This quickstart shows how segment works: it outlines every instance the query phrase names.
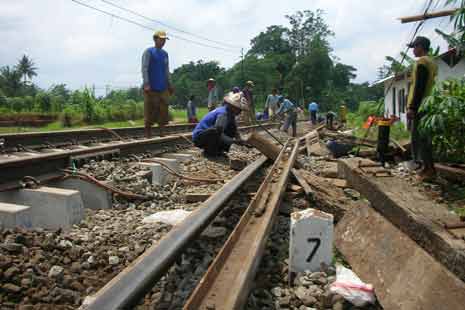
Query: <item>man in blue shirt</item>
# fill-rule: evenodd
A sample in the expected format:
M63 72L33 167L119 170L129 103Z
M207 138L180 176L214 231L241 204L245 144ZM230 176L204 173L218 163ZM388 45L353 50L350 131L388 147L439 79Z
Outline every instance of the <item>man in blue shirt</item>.
M225 95L223 105L210 112L198 123L193 132L192 137L194 145L204 150L204 155L214 157L223 155L224 152L228 152L233 143L242 144L242 141L238 133L235 118L243 111L248 111L248 105L246 100L241 93L235 93L230 92L226 97Z
M319 108L318 104L315 102L311 102L308 107L310 114L310 120L313 125L315 125L317 121L317 115Z
M281 129L282 131L287 132L290 126L291 128L292 125L292 136L296 138L297 124L297 117L298 107L294 103L290 101L288 97L284 98L283 96L280 96L278 102L280 105L279 109L278 109L274 118L279 115L286 114L286 116L284 124Z
M146 138L152 137L152 126L155 122L159 124L160 136L163 136L163 130L169 119L168 112L168 98L174 91L171 85L169 77L169 60L168 53L162 49L167 39L166 32L162 31L157 31L153 37L155 46L146 49L142 57L142 70L144 97L144 112L145 134Z

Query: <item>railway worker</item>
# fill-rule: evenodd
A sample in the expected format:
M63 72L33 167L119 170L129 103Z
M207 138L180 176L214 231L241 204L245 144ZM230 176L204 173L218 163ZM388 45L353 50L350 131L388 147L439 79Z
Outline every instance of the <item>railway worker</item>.
M192 95L189 98L189 100L186 107L187 109L187 113L188 123L196 123L198 122L196 114L196 106L194 101L196 96Z
M430 180L434 178L436 174L433 158L432 137L424 133L419 130L419 125L424 114L419 111L424 98L430 95L433 88L438 69L437 66L428 55L430 44L430 40L425 37L417 36L413 42L408 45L412 48L414 56L418 58L414 65L412 75L412 82L407 102L408 109L407 118L411 123L411 138L412 154L413 160L420 164L421 159L423 168L419 173L418 178L422 181Z
M243 95L247 101L249 106L248 113L246 110L243 114L243 121L251 123L255 123L255 112L253 96L252 89L253 91L254 83L250 80L246 82L245 86L242 91Z
M142 72L144 96L144 113L145 137L148 138L152 137L152 126L155 122L159 124L160 136L164 136L164 126L169 122L168 105L168 97L175 92L170 82L169 63L168 53L163 48L168 38L165 31L158 31L153 35L154 47L147 48L143 54L142 59Z
M308 109L310 113L310 121L314 126L317 122L317 115L319 108L318 104L315 102L313 101L309 104Z
M339 120L342 126L344 126L346 124L347 120L347 108L344 103L342 103L339 109Z
M265 115L267 111L269 117L271 117L276 114L276 112L278 109L279 108L278 103L279 97L277 94L277 89L275 88L273 88L271 92L272 93L268 95L265 104L265 109L264 113Z
M275 116L272 118L275 118L283 114L287 115L286 116L284 123L281 129L282 131L287 132L290 126L291 128L292 126L292 136L296 138L297 126L297 114L299 110L298 106L292 102L290 101L288 97L280 96L278 102L280 105L279 109L277 110Z
M326 115L326 126L327 128L332 130L333 128L333 122L336 115L333 111L328 111Z
M207 107L209 111L215 110L219 103L218 90L216 85L216 81L212 78L210 78L207 82L208 95L207 102Z
M241 93L235 93L230 92L225 96L223 105L208 113L197 125L194 130L192 135L194 145L204 150L204 155L210 157L222 156L226 151L227 153L233 143L241 144L243 143L238 133L235 118L243 111L248 111L248 105L246 100Z

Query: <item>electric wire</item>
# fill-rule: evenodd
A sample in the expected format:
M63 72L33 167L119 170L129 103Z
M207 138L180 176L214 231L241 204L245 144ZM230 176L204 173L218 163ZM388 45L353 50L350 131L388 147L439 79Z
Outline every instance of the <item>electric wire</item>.
M195 37L202 40L209 41L209 42L225 46L232 48L237 48L239 49L243 47L235 45L234 45L227 43L214 40L210 39L206 37L195 34L191 32L180 29L181 28L174 27L164 22L146 16L133 10L123 7L112 2L107 0L99 0L106 4L119 9L130 13L134 15L142 18L151 22L157 23L173 30L179 32Z
M150 27L138 22L122 16L106 11L90 5L77 0L70 0L73 2L80 5L94 10L117 19L121 20L151 31L155 30L151 27ZM220 50L227 53L236 55L238 53L232 51L234 50L211 45L200 42L195 41L190 39L171 34L172 37L201 46L215 49Z

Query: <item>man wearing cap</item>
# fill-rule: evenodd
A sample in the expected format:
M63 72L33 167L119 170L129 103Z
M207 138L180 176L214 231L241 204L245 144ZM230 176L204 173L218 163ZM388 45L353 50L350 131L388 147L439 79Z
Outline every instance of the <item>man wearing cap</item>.
M162 31L158 31L153 35L154 43L154 47L147 48L142 57L142 70L144 97L144 111L145 137L150 138L152 135L152 126L155 122L159 124L160 136L164 135L164 127L168 122L169 118L168 113L168 98L174 91L170 83L169 68L169 60L168 53L163 48L167 39L166 32Z
M435 172L433 158L432 137L420 131L419 127L421 120L424 115L421 111L419 111L424 98L430 95L433 87L438 68L431 58L427 55L430 47L430 40L425 37L417 36L413 42L407 45L412 48L414 56L418 58L414 65L412 73L412 83L409 92L407 104L408 109L407 116L411 126L411 138L412 154L413 160L420 164L420 160L422 160L423 167L419 174L419 180L425 180L434 178Z
M219 101L218 92L216 85L216 81L212 78L210 78L207 82L208 93L207 104L208 110L210 111L214 110L217 106Z
M243 110L246 111L248 107L247 102L239 92L235 94L231 92L226 96L224 98L224 104L221 106L210 112L198 123L193 132L192 136L194 145L200 148L204 149L205 156L214 157L223 155L224 152L228 152L233 143L242 144L242 141L238 133L235 119Z
M244 111L243 117L243 121L249 121L249 123L254 123L255 121L255 112L253 96L252 90L254 86L253 82L249 80L249 81L246 82L245 86L242 91L243 95L247 101L249 105L249 108L248 113Z

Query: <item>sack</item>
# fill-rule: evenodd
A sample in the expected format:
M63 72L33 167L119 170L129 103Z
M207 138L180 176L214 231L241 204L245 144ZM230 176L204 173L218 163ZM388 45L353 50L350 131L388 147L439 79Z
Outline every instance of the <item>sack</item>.
M332 283L330 287L330 291L340 295L357 307L361 307L369 303L373 305L376 301L372 284L365 284L355 273L341 265L336 265L336 281Z
M175 225L183 221L191 212L180 209L174 209L176 210L162 211L158 212L146 217L142 220L142 223L154 223L161 222L170 225Z

